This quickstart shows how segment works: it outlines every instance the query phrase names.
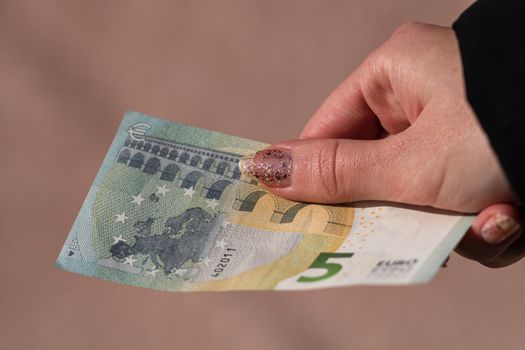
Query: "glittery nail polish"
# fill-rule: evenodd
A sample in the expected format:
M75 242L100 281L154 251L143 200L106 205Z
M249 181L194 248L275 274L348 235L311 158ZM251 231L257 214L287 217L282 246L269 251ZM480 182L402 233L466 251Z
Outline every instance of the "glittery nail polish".
M486 242L494 244L497 244L502 242L514 234L518 232L521 228L520 224L515 220L503 214L498 213L487 220L487 221L483 226L481 231L481 235Z
M246 156L241 159L239 166L243 174L260 182L270 187L286 187L292 184L292 159L290 151L279 149L266 149L251 155Z

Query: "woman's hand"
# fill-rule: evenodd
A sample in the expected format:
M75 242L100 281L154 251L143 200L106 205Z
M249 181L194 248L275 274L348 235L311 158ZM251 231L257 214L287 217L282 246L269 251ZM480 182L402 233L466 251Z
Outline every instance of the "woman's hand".
M524 245L521 240L522 220L517 210L509 204L493 205L499 203L515 203L515 197L492 149L465 97L459 48L454 33L450 28L421 24L407 24L398 29L382 46L377 49L327 98L305 127L299 140L281 142L244 160L241 165L245 174L256 178L275 194L294 200L323 203L335 203L365 200L385 200L466 212L478 212L484 209L458 248L460 254L490 266L502 266L520 259L524 253Z

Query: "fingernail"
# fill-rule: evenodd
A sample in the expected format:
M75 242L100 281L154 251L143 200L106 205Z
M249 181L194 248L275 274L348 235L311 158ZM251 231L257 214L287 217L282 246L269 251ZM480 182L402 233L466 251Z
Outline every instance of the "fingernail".
M486 242L494 244L500 243L519 231L521 229L521 225L517 221L512 218L508 216L503 214L498 213L487 220L483 226L481 231L481 235Z
M292 161L291 152L287 150L275 149L265 149L254 154L243 157L239 163L239 168L243 174L264 184L270 187L286 187L291 185L292 181Z

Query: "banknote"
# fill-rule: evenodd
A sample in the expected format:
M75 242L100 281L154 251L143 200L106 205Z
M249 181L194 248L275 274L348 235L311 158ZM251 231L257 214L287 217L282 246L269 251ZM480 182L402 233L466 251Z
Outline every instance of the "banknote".
M238 165L242 156L263 149L266 144L156 118L135 112L127 112L60 253L55 265L62 269L125 284L170 291L275 290L295 290L363 284L410 284L430 281L472 222L472 217L387 203L365 203L334 205L299 203L277 197L258 186L257 182L242 175Z

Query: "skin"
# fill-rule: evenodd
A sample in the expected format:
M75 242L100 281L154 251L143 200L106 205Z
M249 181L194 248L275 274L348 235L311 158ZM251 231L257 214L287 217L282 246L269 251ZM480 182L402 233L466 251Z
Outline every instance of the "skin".
M383 200L422 205L468 213L481 212L457 249L460 254L488 266L499 267L514 263L525 255L525 238L521 238L522 228L499 244L492 244L484 241L481 235L483 224L496 213L504 214L523 225L523 218L515 205L517 200L494 153L486 136L466 99L459 47L454 33L450 28L417 23L411 23L402 26L381 46L371 53L368 57L323 103L304 128L299 140L286 141L271 147L290 151L293 159L292 184L286 187L267 188L276 194L293 200L323 203L335 203L364 200Z

